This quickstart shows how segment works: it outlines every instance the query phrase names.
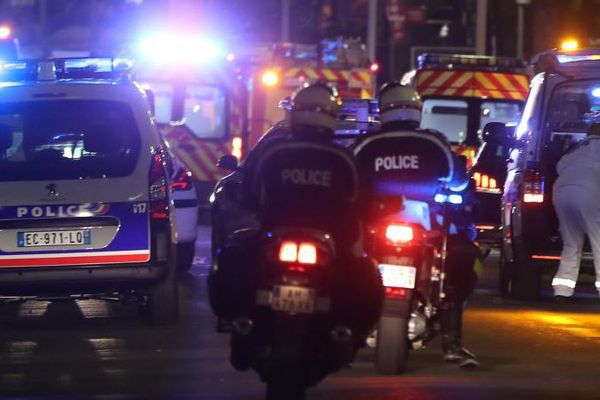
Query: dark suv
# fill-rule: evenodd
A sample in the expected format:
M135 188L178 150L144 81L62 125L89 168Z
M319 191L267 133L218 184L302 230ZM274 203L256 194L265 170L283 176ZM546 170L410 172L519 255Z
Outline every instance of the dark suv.
M565 53L548 52L538 58L537 66L542 71L532 81L531 89L520 124L516 127L515 138L516 142L508 161L508 171L502 203L503 233L500 274L501 290L520 298L534 298L540 294L542 272L546 266L556 266L560 258L561 246L557 220L552 201L552 187L557 177L556 166L558 161L574 143L586 137L589 126L600 119L600 49Z

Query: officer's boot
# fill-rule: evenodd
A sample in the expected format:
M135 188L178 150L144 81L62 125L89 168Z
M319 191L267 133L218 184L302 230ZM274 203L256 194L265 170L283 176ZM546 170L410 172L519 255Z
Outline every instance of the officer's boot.
M472 368L480 366L474 354L462 346L461 340L462 334L462 320L463 308L459 304L449 303L443 311L441 320L442 334L442 345L445 362L458 363L461 368Z

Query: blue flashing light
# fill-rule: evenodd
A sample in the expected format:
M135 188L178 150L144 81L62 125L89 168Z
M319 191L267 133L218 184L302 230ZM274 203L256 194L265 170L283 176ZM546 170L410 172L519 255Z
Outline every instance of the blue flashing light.
M439 193L435 195L434 199L436 203L445 203L446 201L446 195Z
M459 205L457 204L462 204L463 200L462 195L458 194L451 194L449 195L448 196L448 202L450 202L452 204Z
M138 48L138 53L140 57L156 65L163 65L167 64L174 65L204 65L226 60L230 53L226 52L223 45L216 41L204 38L186 35L164 34L155 34L140 41Z
M558 62L561 64L565 64L575 62L596 61L600 61L600 54L577 55L573 55L559 54L557 57Z
M440 193L439 193L435 195L434 200L437 203L450 203L456 205L462 204L463 203L463 199L462 195L458 194L451 194L447 195Z

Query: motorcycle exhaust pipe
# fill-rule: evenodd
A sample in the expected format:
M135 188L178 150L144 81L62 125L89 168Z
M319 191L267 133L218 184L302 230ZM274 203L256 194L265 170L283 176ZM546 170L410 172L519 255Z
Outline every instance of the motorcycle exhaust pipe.
M331 336L334 342L345 342L349 341L352 337L353 335L351 330L347 327L341 326L339 326L334 328L331 332Z
M238 318L238 319L233 320L232 325L234 332L240 335L245 336L249 335L252 332L253 328L253 321L248 318Z

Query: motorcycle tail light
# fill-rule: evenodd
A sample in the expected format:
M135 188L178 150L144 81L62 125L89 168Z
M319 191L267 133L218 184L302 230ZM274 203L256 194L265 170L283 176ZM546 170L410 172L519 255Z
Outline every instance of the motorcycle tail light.
M401 243L406 243L411 241L414 239L414 235L413 228L409 225L405 225L391 224L386 227L385 235L388 240L396 244Z
M399 299L403 299L407 297L408 291L408 290L404 288L386 287L385 290L385 296L386 298Z
M297 242L288 240L281 243L279 250L279 261L286 263L296 263L306 265L313 265L317 264L318 258L317 253L318 255L316 244L308 242Z
M296 262L298 258L298 246L296 242L289 241L285 241L281 243L279 254L279 261L284 262Z
M313 265L317 263L317 249L315 245L311 243L304 242L300 244L298 252L298 262L302 264L309 264Z

